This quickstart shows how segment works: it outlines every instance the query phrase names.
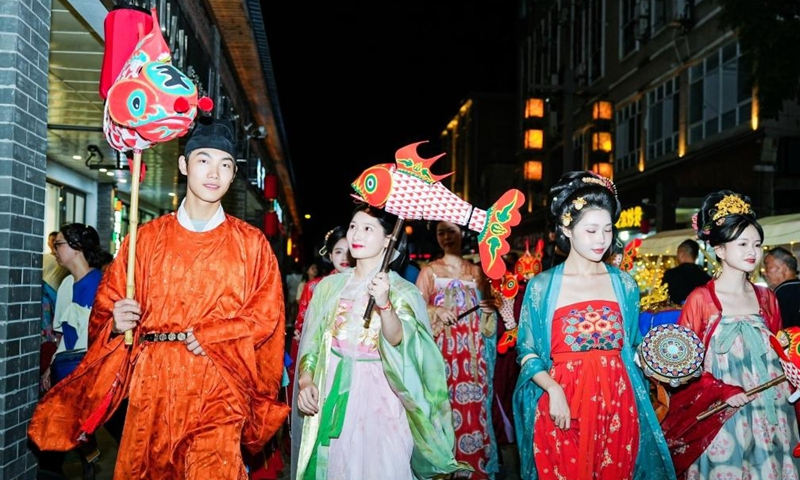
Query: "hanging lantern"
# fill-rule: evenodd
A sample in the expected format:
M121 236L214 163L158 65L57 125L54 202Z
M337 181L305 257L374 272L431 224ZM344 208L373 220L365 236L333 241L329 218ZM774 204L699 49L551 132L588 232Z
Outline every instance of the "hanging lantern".
M277 235L279 228L279 221L277 212L273 211L270 211L265 214L264 221L264 231L267 236L270 237Z
M264 191L263 189L265 199L276 199L278 195L278 182L277 175L273 174L266 174L264 178Z

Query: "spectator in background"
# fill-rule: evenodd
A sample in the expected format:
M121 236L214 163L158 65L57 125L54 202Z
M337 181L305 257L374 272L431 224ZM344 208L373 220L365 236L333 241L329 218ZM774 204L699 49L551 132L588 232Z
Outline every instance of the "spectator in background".
M768 251L764 257L764 270L763 275L768 286L775 294L778 300L782 321L782 327L800 326L800 281L797 275L797 259L790 251L782 247L775 247Z
M60 381L76 367L88 347L88 333L89 317L96 293L103 274L102 269L107 256L100 246L99 235L93 227L73 222L62 227L54 242L58 264L67 269L69 274L60 284L53 319L53 327L58 345L51 367L53 384Z
M44 375L48 370L52 359L58 345L56 337L53 331L53 316L57 300L57 292L64 278L69 274L69 270L59 264L56 255L56 248L54 244L59 232L55 230L48 235L48 245L49 251L43 254L42 273L42 311L41 326L42 342L40 348L40 377L42 381L40 385L40 393L44 393L45 387ZM48 375L47 384L51 383Z
M42 272L43 290L42 300L43 304L42 333L44 342L56 342L52 329L52 317L57 297L57 292L64 278L70 273L68 269L58 263L56 256L56 248L54 244L59 233L58 231L53 231L48 236L48 243L49 251L43 254Z
M292 326L297 315L298 304L297 299L298 287L302 280L302 273L298 263L292 263L290 271L287 275L285 280L287 291L286 297L287 301L287 310L286 314L287 320L287 326Z
M684 302L691 291L697 287L705 284L712 279L696 262L699 252L699 246L697 242L691 239L686 239L677 247L677 253L678 266L664 272L662 283L668 284L668 290L671 302L680 305Z
M295 299L298 304L298 310L300 307L300 302L304 292L308 283L321 276L320 266L318 262L314 261L309 265L307 266L305 271L302 275L300 283L298 284Z
M42 390L49 390L52 384L59 382L73 371L82 360L88 345L89 318L97 290L103 275L102 268L107 257L100 245L99 235L93 227L77 223L71 223L63 226L56 236L53 245L58 264L67 270L68 275L60 283L53 318L53 326L57 347L53 356L42 376ZM46 471L60 473L65 456L64 452L45 451L39 452L39 469ZM99 456L93 436L89 442L77 450L85 473L92 471L92 462Z

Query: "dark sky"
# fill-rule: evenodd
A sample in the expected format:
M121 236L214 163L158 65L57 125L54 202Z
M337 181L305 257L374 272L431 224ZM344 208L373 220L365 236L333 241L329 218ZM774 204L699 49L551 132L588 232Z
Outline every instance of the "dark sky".
M303 222L305 240L320 243L325 232L336 225L348 223L353 206L350 183L366 168L375 164L393 162L397 148L418 141L429 140L432 148L419 150L426 156L438 153L438 136L470 92L514 92L516 79L514 27L516 2L511 0L410 0L383 2L326 2L264 1L262 8L281 110L285 123L289 153L296 181L295 192L301 214L310 213L312 218Z

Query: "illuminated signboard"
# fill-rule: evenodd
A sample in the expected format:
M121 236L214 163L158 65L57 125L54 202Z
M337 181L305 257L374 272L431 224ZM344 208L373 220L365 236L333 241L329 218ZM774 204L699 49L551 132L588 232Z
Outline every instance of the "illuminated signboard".
M640 228L642 223L643 213L641 206L635 206L624 210L621 212L620 217L615 226L619 229Z

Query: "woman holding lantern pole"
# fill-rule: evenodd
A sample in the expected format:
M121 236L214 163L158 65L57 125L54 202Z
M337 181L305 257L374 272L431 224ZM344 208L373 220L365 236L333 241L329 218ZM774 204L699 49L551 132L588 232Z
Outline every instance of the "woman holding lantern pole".
M346 236L352 257L356 260L355 268L323 278L316 288L307 311L298 354L295 407L302 413L302 435L292 440L300 444L295 479L398 479L427 478L452 472L459 468L453 456L454 436L442 358L432 338L424 301L415 286L394 272L380 270L384 255L405 255L406 240L402 230L394 248L390 249L393 228L398 221L395 216L362 203L354 211ZM374 298L374 309L366 316L370 298Z

